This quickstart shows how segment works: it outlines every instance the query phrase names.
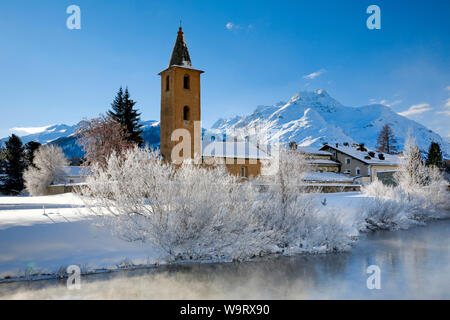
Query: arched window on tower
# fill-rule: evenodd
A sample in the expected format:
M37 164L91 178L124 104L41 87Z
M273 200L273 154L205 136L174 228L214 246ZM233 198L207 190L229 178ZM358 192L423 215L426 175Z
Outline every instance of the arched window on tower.
M190 89L190 79L189 75L186 75L185 73L183 80L184 89Z
M170 78L168 75L166 78L166 91L169 91L170 89Z
M187 121L190 120L190 110L188 106L184 106L183 111L183 120Z

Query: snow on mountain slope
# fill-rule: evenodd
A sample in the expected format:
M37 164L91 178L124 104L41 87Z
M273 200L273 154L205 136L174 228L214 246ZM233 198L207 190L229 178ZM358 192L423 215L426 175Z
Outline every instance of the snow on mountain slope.
M83 125L83 120L77 124L72 126L62 124L46 126L47 127L25 128L15 128L16 133L25 132L32 133L21 136L18 134L24 144L30 141L35 141L44 144L48 143L57 145L61 147L68 158L80 158L84 156L81 146L77 145L77 140L74 134L79 125ZM142 135L145 142L147 144L151 147L159 147L160 137L160 127L158 121L150 120L141 122L143 131ZM0 139L0 147L9 138L7 137ZM18 130L20 129L27 129L25 130Z
M334 143L353 142L364 143L371 148L375 148L377 138L382 126L388 123L391 127L398 141L398 145L402 150L409 131L416 140L419 147L423 152L427 151L429 146L432 141L439 143L446 157L450 157L450 144L434 132L422 125L398 114L388 107L381 105L371 105L360 107L350 107L344 106L334 99L324 90L320 89L313 92L300 92L293 96L288 103L281 103L271 106L258 107L252 114L240 117L235 117L229 120L220 118L212 127L212 131L223 131L229 134L235 130L247 127L256 128L263 134L267 134L270 139L279 139L284 143L295 141L302 146L321 146L323 142Z
M14 132L21 137L23 144L32 141L40 142L42 144L48 143L61 137L65 137L71 135L79 124L71 126L63 124L55 124L57 125L52 125L41 127L20 128L16 128L10 129ZM0 139L0 144L8 139L9 138ZM25 133L25 135L21 135L21 133Z

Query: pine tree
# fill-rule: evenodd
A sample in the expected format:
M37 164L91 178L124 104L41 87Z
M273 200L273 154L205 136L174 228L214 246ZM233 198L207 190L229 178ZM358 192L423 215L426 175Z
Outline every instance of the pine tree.
M24 147L24 151L25 151L24 155L25 159L25 167L34 166L33 163L35 151L42 145L39 142L31 141L27 143L26 143Z
M397 152L397 141L389 125L385 124L381 130L377 140L377 150L378 152L382 152L388 154L393 154Z
M0 146L0 174L3 174L6 166L6 149L2 146Z
M429 148L428 155L426 163L427 166L435 166L439 168L442 168L443 164L443 159L441 150L439 144L435 142L432 142Z
M127 87L124 94L123 90L121 86L112 104L112 110L107 113L114 120L121 124L125 129L127 133L128 137L128 141L135 143L139 146L142 146L144 142L142 136L142 131L140 121L140 114L134 107L136 102L130 99L128 88Z
M17 136L13 134L5 144L6 145L5 160L6 165L5 170L6 176L3 187L5 192L9 194L18 194L24 189L23 173L25 166L24 154L24 150L21 139Z

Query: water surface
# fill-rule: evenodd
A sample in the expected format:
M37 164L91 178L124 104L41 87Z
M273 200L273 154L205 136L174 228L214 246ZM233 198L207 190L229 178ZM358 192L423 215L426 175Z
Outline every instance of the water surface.
M218 264L189 264L156 268L83 276L80 290L67 290L64 280L48 280L0 284L0 299L450 299L450 220L430 222L427 226L414 228L404 231L381 231L364 235L350 252L333 254L287 257L242 263ZM368 276L366 270L369 265L378 265L381 270L381 290L368 290L366 283Z

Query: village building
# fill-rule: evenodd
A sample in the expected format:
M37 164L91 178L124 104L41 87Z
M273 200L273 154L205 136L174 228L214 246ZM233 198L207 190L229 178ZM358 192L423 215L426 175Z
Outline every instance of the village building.
M164 160L175 163L177 159L173 159L173 154L182 159L195 159L205 166L214 163L225 163L226 167L230 173L246 178L260 175L262 161L269 158L268 154L249 141L202 141L201 116L201 75L204 71L193 68L183 31L180 26L168 68L159 73L161 77L161 111L160 134L160 151ZM183 144L183 148L178 147Z
M314 148L310 147L302 147L297 149L305 155L306 162L309 166L311 171L321 173L325 172L338 173L340 172L340 163L332 159L332 153Z
M341 145L337 143L333 145L330 144L326 144L319 150L328 152L332 154L332 160L338 162L340 165L340 172L352 177L358 178L362 184L364 184L372 182L380 176L392 175L397 170L400 163L400 158L397 156L373 151L368 149L362 145Z

